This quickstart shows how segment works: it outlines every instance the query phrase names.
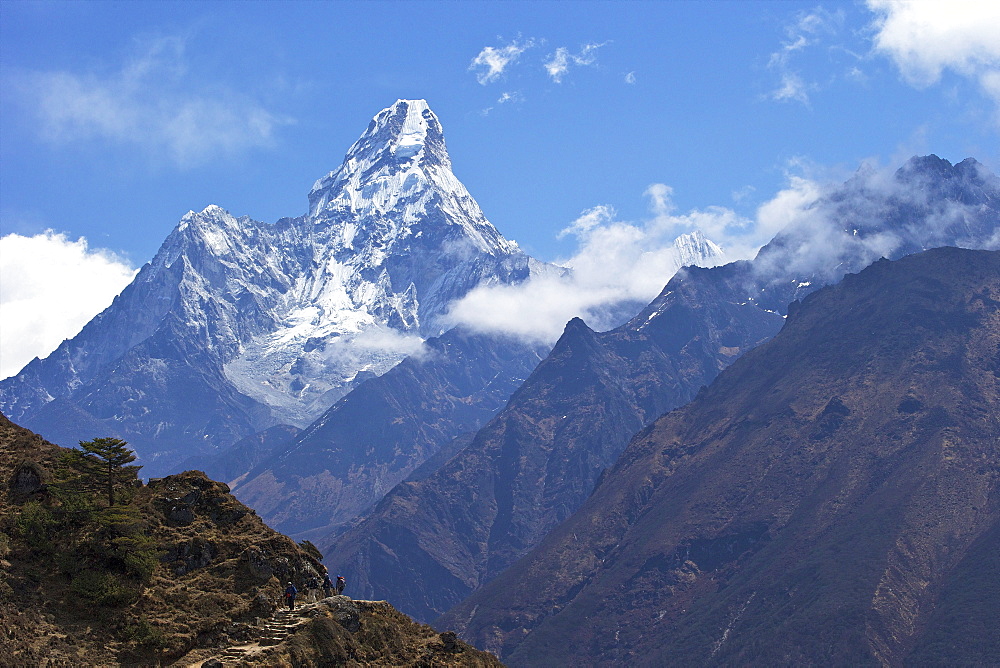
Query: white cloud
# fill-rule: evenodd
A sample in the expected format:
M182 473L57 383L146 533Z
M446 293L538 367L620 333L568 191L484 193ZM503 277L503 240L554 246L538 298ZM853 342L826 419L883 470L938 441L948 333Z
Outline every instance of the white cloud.
M615 213L614 209L605 205L598 205L582 212L580 216L557 234L557 239L561 239L569 235L582 236L587 234L596 227L610 223L614 219Z
M519 91L514 91L512 92L504 92L497 100L497 104L514 103L521 103L525 100L523 94Z
M35 356L43 357L54 351L62 341L77 334L86 323L110 304L115 296L129 284L136 272L130 265L109 251L101 249L90 249L84 237L72 242L64 234L49 231L31 237L9 234L0 238L0 315L4 324L0 331L0 377L7 377L16 373Z
M237 155L247 149L265 147L273 143L276 128L291 121L271 112L244 95L218 85L202 86L189 76L185 62L183 38L160 38L148 43L140 54L110 74L84 73L64 71L33 71L22 73L17 88L21 98L33 107L40 121L42 137L53 143L63 144L84 140L107 141L140 147L153 156L166 155L179 166L186 167L220 157Z
M631 71L625 74L624 79L625 83L631 85L635 84L637 80L636 75L634 71Z
M757 189L750 185L747 185L732 192L731 197L735 202L739 203L752 196Z
M722 247L725 253L709 264L752 258L777 232L790 227L804 231L801 236L808 242L795 260L800 263L815 262L834 246L824 242L827 226L823 226L816 206L825 192L816 181L790 173L787 187L757 209L754 218L747 218L726 207L714 206L677 213L671 186L655 183L645 190L651 216L639 224L617 220L614 208L603 204L586 210L559 233L560 238L571 236L578 242L573 256L555 263L571 269L569 273L546 272L518 286L492 286L476 288L451 308L452 322L476 329L504 333L547 343L555 342L569 319L580 316L596 331L610 328L631 317L655 297L684 261L673 241L685 235L699 234ZM888 244L887 239L872 239L869 245ZM817 230L814 243L808 231Z
M875 23L876 33L873 39L876 51L886 54L896 64L906 81L915 87L924 88L939 82L944 70L951 70L978 83L983 92L1000 106L1000 3L993 0L957 0L947 3L934 0L867 0L868 8L878 15Z
M940 183L935 173L937 158L930 158L930 170L918 159L916 163L907 163L900 171L868 161L843 185L833 186L834 197L826 197L832 190L804 177L792 176L788 188L758 210L757 221L760 234L781 233L781 242L771 247L769 253L758 256L753 266L758 275L767 277L814 276L826 281L839 280L848 266L854 271L880 258L920 249L948 245L973 248L995 248L998 238L987 238L996 226L981 206L940 197ZM900 213L905 216L906 224L900 224Z
M703 209L695 209L685 214L675 214L676 207L672 199L673 189L665 184L651 184L644 193L649 199L649 208L654 217L646 224L652 229L658 230L662 236L675 237L682 234L698 231L725 250L726 261L750 258L769 238L763 238L763 234L757 232L757 224L752 220L741 216L731 209L720 206L710 206Z
M783 72L781 76L781 85L771 93L771 98L777 101L785 101L790 100L799 102L806 105L809 105L809 92L815 87L805 83L801 76L793 72Z
M793 62L797 56L807 49L819 43L823 36L837 33L844 19L843 11L831 13L819 7L809 12L799 12L793 23L784 28L789 39L783 43L781 49L771 54L767 67L779 75L780 85L770 93L769 98L778 101L795 101L806 105L810 103L809 93L818 88L816 84L805 80L801 73L793 69Z
M557 83L561 83L562 78L568 70L569 62L569 55L567 47L558 47L555 53L550 56L550 60L543 64L550 77Z
M373 354L383 357L398 359L409 357L422 358L428 351L422 338L416 334L402 332L386 326L377 325L363 330L355 335L336 339L330 342L323 351L327 362L354 369L360 368L365 362L371 360Z
M543 63L543 67L554 82L560 83L572 65L581 66L588 66L596 63L598 49L608 43L603 43L591 43L583 45L577 54L573 54L565 47L558 47L554 53L549 55L549 60Z
M878 31L874 38L875 48L891 57L909 82L916 86L927 86L939 81L943 69L952 69L963 74L975 74L982 70L995 71L1000 65L1000 4L992 0L956 0L950 3L914 0L903 2L896 0L868 0L868 7L879 15L876 24Z
M806 218L812 207L822 195L822 190L818 183L800 176L790 175L788 187L780 191L770 200L758 208L756 219L757 238L766 241L783 229Z
M471 62L468 69L476 72L477 81L483 86L499 79L507 68L518 60L521 54L535 45L535 41L530 38L522 42L515 40L503 47L485 47Z
M454 323L481 330L499 332L550 343L557 339L569 319L580 316L595 330L609 329L633 315L655 297L683 262L673 240L695 232L723 247L725 254L709 264L756 257L754 269L760 279L783 280L790 276L838 280L847 266L861 267L904 246L915 248L947 244L991 248L1000 245L1000 234L982 240L984 213L978 205L928 199L931 189L919 170L897 179L896 170L866 162L845 184L830 182L825 185L807 175L818 169L802 158L789 161L786 187L758 207L752 219L725 207L714 206L677 213L671 186L654 182L645 191L651 216L640 223L619 221L612 207L603 205L585 210L558 234L575 238L578 246L570 258L556 262L572 270L565 275L551 270L517 286L478 287L453 306L451 313ZM893 208L922 211L921 215L902 226L890 223ZM781 240L762 255L757 252L780 233ZM836 173L826 172L824 182Z
M599 330L611 328L634 314L654 297L688 258L674 243L678 235L704 229L718 231L740 222L734 213L721 209L695 211L683 216L671 216L670 187L655 183L647 192L653 203L654 216L641 223L619 221L611 207L602 205L586 210L559 233L560 238L570 236L576 239L577 247L572 256L556 263L571 269L566 274L556 271L545 272L518 286L486 286L475 289L454 305L450 315L455 323L480 330L496 331L550 344L557 339L568 320L579 315L592 327ZM724 261L720 255L715 263Z

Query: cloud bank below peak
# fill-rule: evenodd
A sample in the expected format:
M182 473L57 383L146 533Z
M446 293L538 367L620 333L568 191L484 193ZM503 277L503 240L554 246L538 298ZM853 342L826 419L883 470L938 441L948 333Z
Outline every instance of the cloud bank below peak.
M794 276L804 280L838 281L847 267L862 267L880 258L942 245L995 249L1000 247L1000 234L979 203L966 203L935 192L934 162L941 159L931 156L911 160L901 171L867 162L846 182L822 182L796 174L788 174L786 187L758 207L751 218L725 207L712 206L679 214L672 200L673 190L665 184L652 184L645 190L651 216L640 224L618 220L612 207L598 206L586 210L558 234L576 239L577 248L570 258L556 262L570 270L566 274L545 273L517 286L480 286L454 305L450 314L454 324L477 330L516 336L538 342L554 343L571 317L582 317L594 330L607 330L622 323L653 299L681 266L694 263L684 249L703 243L720 251L701 256L700 266L713 266L737 260L753 259L756 281L782 281Z
M778 230L799 217L819 198L822 189L814 182L801 177L790 177L789 186L759 208L754 219L747 218L726 207L714 206L678 214L672 200L673 188L664 184L651 184L645 192L651 216L640 222L619 221L613 208L602 204L588 209L559 232L559 238L574 238L577 247L570 257L554 261L569 270L564 274L544 273L518 286L480 286L453 305L450 315L453 324L476 330L515 336L534 342L554 343L570 319L581 316L593 329L607 330L625 321L655 297L679 268L693 262L691 249L698 246L704 254L698 264L710 266L752 257Z

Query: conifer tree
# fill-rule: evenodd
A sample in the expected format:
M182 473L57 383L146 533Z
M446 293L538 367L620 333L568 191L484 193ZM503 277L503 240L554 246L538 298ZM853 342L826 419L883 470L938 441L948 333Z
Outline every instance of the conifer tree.
M88 491L106 493L109 507L115 505L117 488L127 481L134 480L141 466L128 465L136 459L134 452L127 447L127 442L117 438L104 437L80 442L80 449L72 449L68 455L68 463L79 475L76 483Z

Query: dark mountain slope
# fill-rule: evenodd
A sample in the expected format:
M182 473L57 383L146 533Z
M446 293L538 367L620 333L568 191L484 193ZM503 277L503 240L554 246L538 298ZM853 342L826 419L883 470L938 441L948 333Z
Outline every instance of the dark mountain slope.
M673 292L656 317L606 333L594 333L579 319L572 320L553 350L510 399L506 408L477 434L472 443L436 473L418 482L408 482L396 487L367 519L340 538L320 542L335 569L345 572L367 597L392 593L400 609L420 619L432 619L501 572L577 508L590 493L600 473L612 464L632 435L661 413L687 401L739 352L765 340L783 319L753 306L735 304L719 293L715 283L681 277L671 282ZM656 323L668 319L672 327L658 329ZM704 270L689 268L692 276Z
M971 158L955 166L935 156L912 159L886 182L865 171L830 193L768 244L753 262L738 262L710 269L688 268L678 273L653 302L627 324L607 333L592 333L580 320L570 324L562 339L495 420L484 427L470 445L436 475L398 488L362 522L343 537L319 541L372 597L406 586L401 608L419 618L430 619L492 578L535 545L556 524L580 506L603 470L611 466L631 436L661 414L683 404L741 354L778 332L789 303L866 266L883 253L892 258L943 242L996 249L1000 244L1000 181Z
M406 478L416 467L462 433L476 431L496 413L544 355L546 349L507 338L474 334L456 328L427 341L425 354L410 357L380 377L367 380L342 399L286 447L260 462L235 487L234 494L257 510L268 523L288 533L315 540L337 530L373 506L388 490Z
M968 621L996 617L998 589L981 578L996 569L996 529L1000 516L1000 253L944 248L890 262L883 261L795 304L780 335L738 360L690 404L663 417L635 438L583 507L512 568L441 618L515 665L594 665L618 662L639 665L904 664L911 660L984 665L1000 654L997 632Z

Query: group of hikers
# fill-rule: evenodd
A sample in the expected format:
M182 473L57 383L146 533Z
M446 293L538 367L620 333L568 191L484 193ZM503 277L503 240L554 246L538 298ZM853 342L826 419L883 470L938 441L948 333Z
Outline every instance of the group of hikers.
M337 595L342 595L346 585L346 580L342 575L338 575L335 582L331 581L329 573L324 573L322 584L316 577L311 577L304 588L306 592L310 592L312 597L312 602L315 602L317 592L321 586L325 597L333 596L335 591ZM288 581L284 596L286 600L289 610L294 610L296 597L298 594L298 589L292 583Z

